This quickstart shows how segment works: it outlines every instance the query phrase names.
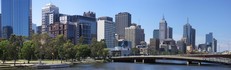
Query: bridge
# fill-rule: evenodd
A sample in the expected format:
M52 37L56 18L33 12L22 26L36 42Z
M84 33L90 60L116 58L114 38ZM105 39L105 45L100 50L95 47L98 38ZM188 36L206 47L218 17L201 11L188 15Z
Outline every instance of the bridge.
M200 55L196 54L198 55L155 55L139 56L125 56L115 57L111 57L113 63L114 62L132 62L137 63L135 62L150 63L155 63L157 59L158 60L174 60L187 61L186 65L187 63L187 65L192 64L196 64L201 65L202 62L212 63L223 64L227 65L231 65L231 55L207 55L209 54L204 55Z

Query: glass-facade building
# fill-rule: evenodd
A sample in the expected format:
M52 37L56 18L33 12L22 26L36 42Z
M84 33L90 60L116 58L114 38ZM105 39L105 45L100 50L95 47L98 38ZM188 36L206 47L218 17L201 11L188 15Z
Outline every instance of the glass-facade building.
M211 32L208 34L206 34L206 43L207 45L211 45L211 44L213 40L213 33Z
M153 38L155 39L159 39L159 29L154 29L153 32Z
M183 27L183 38L184 38L187 40L185 41L186 45L189 45L187 46L192 45L194 49L195 47L196 34L196 30L193 28L192 27L187 21L187 25L186 23Z
M2 38L9 38L11 34L14 34L20 36L30 36L32 24L32 12L31 14L32 6L32 0L1 0L1 8L2 16L1 20L3 21L1 21L2 25L1 28Z

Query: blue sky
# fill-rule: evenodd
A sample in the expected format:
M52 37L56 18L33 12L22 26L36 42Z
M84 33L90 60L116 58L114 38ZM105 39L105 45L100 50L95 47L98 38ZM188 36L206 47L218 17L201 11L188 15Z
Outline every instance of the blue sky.
M196 42L197 44L206 42L205 41L205 34L210 33L208 32L213 32L214 37L218 40L218 51L231 50L231 47L228 47L228 45L231 45L231 31L229 30L231 25L231 0L33 0L32 5L33 3L32 17L33 15L33 23L36 23L37 25L41 25L41 11L42 7L51 2L53 4L59 7L60 11L60 13L66 14L77 15L82 15L84 11L85 12L88 11L92 11L96 13L97 17L104 16L109 16L114 18L116 13L123 12L128 12L132 14L132 22L136 23L140 25L145 29L146 41L149 42L149 40L152 36L152 33L153 29L157 29L159 26L159 22L162 18L163 14L165 15L165 19L167 20L168 26L174 27L173 28L173 36L175 40L179 40L182 36L183 32L183 26L187 21L187 17L189 18L189 22L192 26L192 27L196 29Z

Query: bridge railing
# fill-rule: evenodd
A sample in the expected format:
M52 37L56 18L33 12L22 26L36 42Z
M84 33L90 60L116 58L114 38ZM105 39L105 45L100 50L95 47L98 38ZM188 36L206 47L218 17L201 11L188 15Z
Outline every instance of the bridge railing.
M217 62L224 63L231 64L231 59L229 58L204 58L204 60L208 61Z

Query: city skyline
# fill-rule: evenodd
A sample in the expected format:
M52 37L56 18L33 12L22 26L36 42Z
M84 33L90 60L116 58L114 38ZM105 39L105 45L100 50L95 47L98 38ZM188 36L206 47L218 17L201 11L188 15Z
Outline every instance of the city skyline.
M152 0L144 1L134 1L130 0L121 2L113 0L109 1L105 1L99 2L101 1L88 0L84 1L68 0L34 0L32 3L32 17L33 23L36 23L37 25L41 25L41 15L42 7L51 2L55 5L60 8L60 13L67 14L80 15L87 11L92 11L96 13L97 17L103 16L107 16L115 18L115 14L119 13L120 12L127 12L131 13L132 17L132 23L136 23L142 26L144 29L146 37L145 39L148 44L150 38L152 37L152 33L154 29L158 29L159 23L159 22L162 18L163 13L164 14L169 26L173 27L173 39L177 41L178 40L180 40L183 35L183 25L187 23L187 17L189 17L189 23L197 30L196 37L196 45L200 44L201 43L205 43L205 34L212 32L214 33L214 36L218 41L218 51L223 51L228 49L230 50L231 48L227 46L230 45L231 39L227 39L231 37L231 35L230 37L231 32L229 32L229 26L231 26L229 20L231 17L231 10L228 9L231 7L231 3L226 1L228 0L216 0L212 1L208 0L198 1L186 0L188 1L182 0L178 0L174 1L168 0L160 0L150 1ZM113 6L108 6L111 5ZM216 27L218 28L213 28Z

